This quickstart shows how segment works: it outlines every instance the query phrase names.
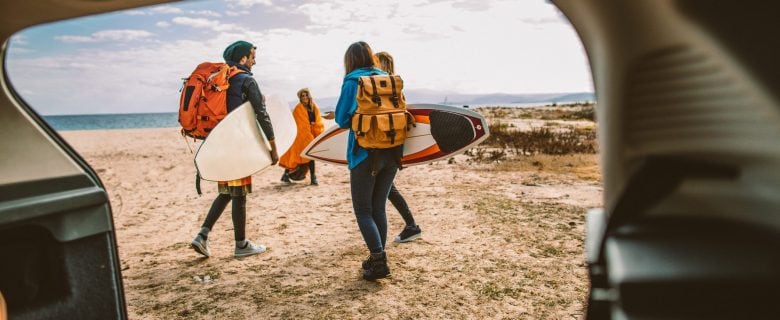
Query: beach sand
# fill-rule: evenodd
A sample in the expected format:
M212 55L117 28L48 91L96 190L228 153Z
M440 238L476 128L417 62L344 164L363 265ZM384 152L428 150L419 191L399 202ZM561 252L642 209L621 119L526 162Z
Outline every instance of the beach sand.
M368 255L352 212L347 167L317 164L318 186L309 186L307 181L284 186L279 180L283 169L274 166L254 175L254 191L247 199L247 237L253 241L267 245L270 250L260 255L238 259L233 257L234 240L229 206L210 235L212 258L204 258L189 248L217 191L214 182L203 181L203 196L196 195L193 155L176 128L61 132L62 136L92 165L106 186L112 205L128 311L131 319L502 319L582 319L588 282L583 256L584 218L587 208L600 207L602 193L596 155L532 156L511 163L489 164L471 163L466 155L456 156L454 160L407 168L397 174L396 185L408 202L423 233L421 240L387 246L392 278L372 282L360 279L360 262ZM388 201L389 242L403 229L403 221Z

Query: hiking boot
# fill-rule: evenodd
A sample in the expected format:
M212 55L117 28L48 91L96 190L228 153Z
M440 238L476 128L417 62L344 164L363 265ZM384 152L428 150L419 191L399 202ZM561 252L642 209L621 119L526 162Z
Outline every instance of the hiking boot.
M387 263L386 252L380 253L372 253L369 258L365 263L367 268L364 267L363 273L363 277L365 280L372 281L379 279L386 278L390 276L390 271Z
M191 247L197 252L202 255L206 257L210 257L210 253L208 247L208 240L204 240L202 235L198 234L191 243Z
M371 255L369 255L369 256L366 260L362 261L362 263L361 265L363 270L368 270L370 268L371 264Z
M421 234L421 230L417 224L413 226L406 226L402 232L399 235L395 237L394 242L399 243L403 243L412 241L420 238Z
M289 175L287 171L285 171L282 176L281 181L282 182L286 184L291 184L292 182L289 177Z
M266 251L266 247L261 244L255 244L248 240L245 241L245 247L241 248L237 247L235 248L234 257L242 257L254 255L262 253Z
M311 177L311 182L310 184L314 186L318 186L318 181L315 175L312 174Z

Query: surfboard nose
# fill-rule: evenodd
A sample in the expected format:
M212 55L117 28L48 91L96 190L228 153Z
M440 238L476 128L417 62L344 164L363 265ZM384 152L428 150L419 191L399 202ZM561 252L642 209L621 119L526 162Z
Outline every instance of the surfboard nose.
M461 149L473 142L476 136L472 123L467 117L458 114L442 111L435 110L429 114L430 124L430 131L433 138L441 151L445 153L453 152Z

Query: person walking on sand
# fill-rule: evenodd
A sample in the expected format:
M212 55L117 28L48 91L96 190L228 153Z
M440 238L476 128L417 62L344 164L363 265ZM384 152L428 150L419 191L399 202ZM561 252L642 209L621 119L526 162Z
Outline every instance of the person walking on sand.
M267 250L264 245L251 243L245 236L246 218L246 196L252 190L251 176L240 179L229 181L220 181L217 185L219 194L213 202L199 232L191 243L192 249L208 258L211 254L208 245L209 233L225 209L228 203L232 201L232 217L234 229L235 246L234 257L242 257L258 254ZM271 146L272 165L277 163L278 157L271 121L266 109L265 102L258 85L251 72L251 67L255 65L256 47L251 43L244 41L237 41L226 48L223 53L223 57L227 64L243 71L230 78L227 94L227 109L229 113L248 100L253 108L261 128Z
M299 155L315 137L324 131L324 124L318 106L314 101L308 88L302 88L297 93L299 102L293 111L293 116L295 120L297 129L297 135L291 147L280 158L279 165L285 169L281 181L287 183L291 183L289 173L295 170L305 170L302 165L308 164L308 169L310 173L310 184L316 186L318 183L315 173L315 161L303 158Z
M342 128L349 129L347 148L347 160L350 173L350 186L353 207L359 229L370 252L368 259L363 262L363 278L367 280L374 280L390 276L385 249L387 229L387 221L385 211L385 207L389 191L398 168L397 159L401 158L402 146L386 149L376 149L368 150L359 146L356 140L355 133L351 128L352 117L357 109L358 77L372 75L386 75L385 71L375 68L375 58L371 49L367 43L361 41L351 44L347 49L344 57L345 73L340 95L335 110L335 122Z
M388 199L400 214L405 223L405 227L399 235L395 237L394 242L399 243L409 242L420 238L422 232L420 227L416 224L411 211L406 201L393 183L390 188ZM375 53L379 68L391 75L395 75L393 58L388 52L384 52Z

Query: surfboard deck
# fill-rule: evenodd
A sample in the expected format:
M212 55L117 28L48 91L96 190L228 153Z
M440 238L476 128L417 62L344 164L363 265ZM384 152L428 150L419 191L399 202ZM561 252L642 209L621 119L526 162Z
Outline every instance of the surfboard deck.
M479 144L489 136L488 124L484 117L478 113L467 109L435 104L408 104L407 109L414 116L417 123L410 131L404 143L404 150L401 164L405 166L421 165L457 155ZM301 155L312 160L325 162L338 165L346 165L348 130L340 128L336 125L331 127L314 139L304 150Z
M249 102L245 102L226 116L212 131L199 147L194 159L196 167L202 179L213 181L226 181L244 178L271 166L270 145L257 122L253 108ZM266 107L273 126L277 151L286 150L292 145L296 132L295 122L289 109L278 96L272 96L266 99Z

